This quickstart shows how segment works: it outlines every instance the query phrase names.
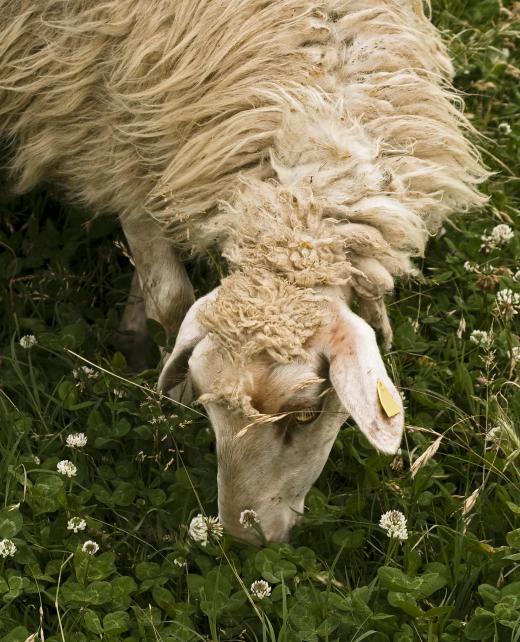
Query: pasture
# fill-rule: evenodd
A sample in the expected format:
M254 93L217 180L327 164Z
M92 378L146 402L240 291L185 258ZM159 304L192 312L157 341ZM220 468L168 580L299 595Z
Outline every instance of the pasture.
M0 642L188 641L335 642L456 642L464 640L519 641L520 637L520 224L519 203L520 3L506 0L434 0L433 20L445 33L457 71L455 85L463 94L485 163L495 173L483 188L491 199L483 211L453 217L429 246L418 277L398 286L389 308L395 339L385 361L405 400L407 428L401 451L395 458L376 454L352 423L343 426L323 473L307 497L305 513L289 543L256 548L229 538L212 521L191 522L197 514L216 517L216 458L212 430L201 406L182 408L156 394L157 368L134 374L113 342L133 274L128 251L117 222L61 204L58 193L46 189L13 199L3 177L0 186ZM198 297L215 287L226 268L217 255L188 264ZM149 363L156 363L167 339L160 325L149 320ZM381 516L395 510L407 518L393 529Z

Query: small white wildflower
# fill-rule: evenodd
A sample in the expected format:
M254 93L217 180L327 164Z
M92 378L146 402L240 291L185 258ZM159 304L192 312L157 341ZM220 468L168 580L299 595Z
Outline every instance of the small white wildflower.
M82 518L78 517L74 517L69 519L67 525L67 530L71 530L75 533L85 530L86 526L86 521Z
M72 373L74 378L79 379L82 374L86 376L87 378L92 379L98 379L99 373L93 369L85 365L73 370Z
M76 476L77 472L77 467L73 463L68 460L63 460L57 463L57 469L59 473L65 475L70 478Z
M495 240L497 244L502 245L506 244L511 241L514 237L514 231L509 225L505 224L499 224L492 229L491 233L491 237Z
M82 547L82 551L87 554L92 555L96 554L99 550L99 546L96 542L91 540L87 540L83 545Z
M475 273L479 271L480 268L478 264L470 262L471 261L465 261L464 265L463 266L466 271L471 273Z
M0 556L4 558L9 557L13 557L16 552L17 548L13 541L9 539L2 539L0 542Z
M496 297L496 309L506 320L510 320L517 314L520 309L520 294L514 293L508 287L497 292Z
M161 415L157 417L152 417L149 421L150 424L163 424L167 422L168 420L166 416L165 415Z
M258 515L255 510L249 509L245 509L240 514L239 521L241 525L245 528L252 528L255 523L259 523Z
M392 510L383 514L380 519L379 526L386 531L388 538L397 539L403 541L408 539L407 524L406 517L400 511Z
M41 461L39 457L35 455L33 455L33 461L35 464L36 465L40 465Z
M183 567L187 566L187 563L185 559L177 557L173 561L174 564L179 567Z
M493 338L492 334L486 331L482 330L472 330L470 337L470 342L476 345L480 346L484 348L490 348L493 342Z
M20 346L24 349L30 349L35 345L37 344L37 340L35 336L33 335L25 335L20 338L19 342Z
M510 124L506 122L503 122L498 124L498 129L501 134L507 135L511 134L512 130Z
M250 591L253 596L260 600L270 596L271 592L271 587L267 581L263 580L256 580L251 584Z
M112 391L115 397L120 399L124 397L125 396L125 392L122 390L118 388L114 388L113 391Z
M206 517L201 514L198 514L191 520L188 531L190 538L204 547L207 545L210 536L217 540L221 538L223 533L223 528L217 517Z
M481 248L484 252L489 252L510 242L514 237L514 232L510 226L506 224L499 224L492 229L489 235L485 234L481 236L482 243Z
M85 434L81 432L77 433L72 433L67 436L66 441L66 445L73 448L83 448L87 443L87 438Z
M203 546L206 546L208 542L208 529L206 521L202 514L198 514L191 520L188 531L189 537L195 541Z
M520 282L520 269L518 269L512 277L513 281L518 282Z

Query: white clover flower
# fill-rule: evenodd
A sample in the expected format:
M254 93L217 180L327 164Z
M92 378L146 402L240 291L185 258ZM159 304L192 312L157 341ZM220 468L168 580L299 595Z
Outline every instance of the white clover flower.
M32 348L33 346L37 344L37 340L35 336L33 335L25 335L20 338L19 343L22 348L27 350Z
M67 436L66 441L66 445L73 448L83 448L87 443L87 438L85 434L81 432L77 433L72 433Z
M245 528L252 528L255 523L259 523L258 515L255 510L249 509L245 509L240 514L239 521L241 525Z
M88 378L93 380L98 379L99 373L93 369L85 365L73 370L72 372L74 379L79 379L82 374Z
M77 467L73 463L68 460L63 460L57 463L57 471L61 474L71 478L72 477L76 476L77 472Z
M9 539L2 539L0 542L0 557L6 558L7 557L13 557L16 552L17 548L13 541Z
M471 273L475 273L479 271L480 268L478 264L470 262L471 261L465 261L464 265L463 266L466 271Z
M197 514L191 521L189 526L188 533L189 537L194 541L202 545L202 546L206 546L208 542L208 529L206 521L202 514Z
M481 235L482 244L480 249L485 252L489 252L510 242L514 237L514 232L510 226L506 224L499 224L494 227L489 235L485 234Z
M94 555L98 552L99 548L99 546L95 541L91 540L86 540L88 541L85 541L82 547L82 552L83 552L89 555Z
M256 580L251 584L250 589L251 594L258 599L263 599L270 596L271 592L271 587L267 581L263 580Z
M166 416L165 415L161 415L157 417L152 417L149 421L150 424L163 424L168 422L168 420Z
M490 348L493 342L493 335L487 331L481 330L472 330L471 334L469 339L471 343L486 348Z
M216 540L221 540L223 533L223 527L218 518L219 517L208 517L207 519L208 531L209 535Z
M501 134L507 135L511 134L512 130L510 124L506 122L503 122L498 124L498 129Z
M201 514L198 514L191 520L188 531L190 538L204 547L208 544L209 537L212 537L217 540L221 539L223 532L223 528L217 517L206 517Z
M75 533L85 530L86 526L86 521L82 518L78 517L74 517L69 519L67 525L67 530L71 530Z
M386 531L388 538L397 539L403 541L408 539L407 524L406 517L400 511L392 510L383 514L380 519L379 526Z
M491 237L495 240L498 245L502 245L506 244L511 241L514 237L514 231L509 225L505 224L499 224L492 229L491 233Z
M505 319L510 320L517 314L520 309L520 294L514 293L508 287L497 292L496 297L496 309Z

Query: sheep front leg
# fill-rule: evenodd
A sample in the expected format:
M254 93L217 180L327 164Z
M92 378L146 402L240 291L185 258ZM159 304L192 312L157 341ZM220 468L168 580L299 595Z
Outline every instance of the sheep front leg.
M136 342L135 350L142 349L142 339L146 334L146 318L152 318L162 325L168 337L176 334L187 311L194 301L194 292L184 266L171 243L167 240L156 224L150 219L134 221L123 220L122 226L134 260L136 271L133 280L128 303L122 318L122 330L133 330L140 339Z

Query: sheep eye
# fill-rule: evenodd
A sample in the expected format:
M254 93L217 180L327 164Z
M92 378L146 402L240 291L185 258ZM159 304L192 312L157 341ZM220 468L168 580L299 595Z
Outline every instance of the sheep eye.
M294 413L293 417L295 421L299 424L305 424L309 423L313 421L318 417L319 413L319 409L307 409Z

